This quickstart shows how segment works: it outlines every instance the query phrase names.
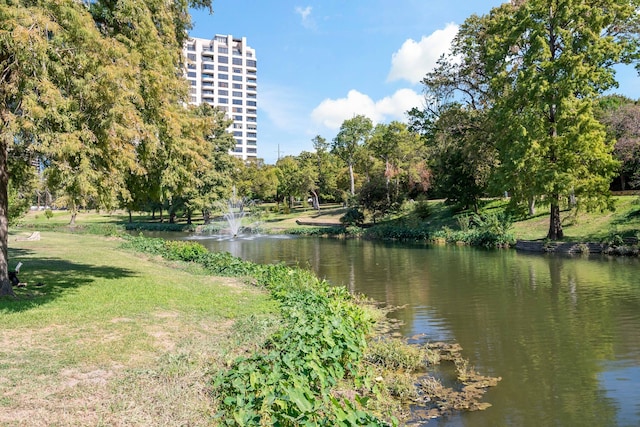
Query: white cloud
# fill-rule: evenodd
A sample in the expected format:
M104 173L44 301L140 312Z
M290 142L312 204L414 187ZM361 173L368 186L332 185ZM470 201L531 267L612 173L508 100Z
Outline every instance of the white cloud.
M349 91L346 98L332 99L325 99L313 110L311 114L313 121L329 129L337 130L342 125L343 121L357 115L363 115L369 118L375 123L394 120L404 120L406 111L421 105L423 101L423 97L410 89L400 89L392 95L375 102L367 95L354 90Z
M303 26L308 29L315 29L316 27L315 22L311 16L312 9L311 5L304 8L299 6L295 8L295 12L301 16L301 22Z
M448 23L444 29L437 30L428 36L423 36L419 42L409 39L405 41L399 50L392 55L392 65L387 80L392 81L404 79L414 84L419 83L427 72L432 70L435 66L437 61L441 55L449 51L451 43L458 31L459 26L453 23Z

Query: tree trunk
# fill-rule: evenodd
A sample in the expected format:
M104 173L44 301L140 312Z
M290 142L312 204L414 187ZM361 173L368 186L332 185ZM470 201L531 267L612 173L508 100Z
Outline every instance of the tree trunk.
M560 215L559 196L555 194L552 199L550 213L550 223L547 238L551 240L558 240L563 238L563 233Z
M317 194L314 190L310 190L310 191L312 194L312 202L313 208L319 211L320 210L319 199L318 195Z
M71 227L75 227L76 224L77 210L76 204L72 201L71 200L70 205L71 217L69 225Z
M8 277L8 186L9 182L8 167L8 157L6 139L0 139L0 244L2 248L0 255L0 295L8 295L15 296L11 283Z
M535 197L531 196L528 200L528 204L529 216L534 216L535 214Z
M132 211L130 210L128 210L128 222L131 223L132 223Z
M350 188L351 196L354 196L355 194L355 181L354 177L353 164L349 162L350 185Z

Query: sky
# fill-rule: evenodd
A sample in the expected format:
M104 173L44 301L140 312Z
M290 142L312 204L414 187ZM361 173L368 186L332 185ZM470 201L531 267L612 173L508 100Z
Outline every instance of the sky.
M303 151L314 151L312 140L318 134L330 142L336 135L343 121L358 114L366 115L376 124L397 120L406 122L406 111L423 105L421 78L432 69L438 57L447 50L460 24L472 14L483 15L504 1L498 0L297 0L213 0L213 15L207 10L192 10L193 27L190 36L211 39L217 34L246 37L248 46L256 50L258 77L258 157L273 165L279 157L299 154ZM640 99L640 78L632 67L618 69L619 88L614 91L634 99Z

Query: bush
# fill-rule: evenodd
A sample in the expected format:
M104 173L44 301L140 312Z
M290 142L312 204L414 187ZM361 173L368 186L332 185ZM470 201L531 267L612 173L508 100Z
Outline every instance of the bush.
M431 214L431 209L427 201L428 200L420 200L422 201L417 201L414 206L414 212L419 219L424 220L428 218Z
M196 242L178 241L165 241L165 252L163 255L169 259L174 260L178 260L187 262L199 260L210 253L204 246Z
M364 214L356 207L350 207L346 212L340 219L340 221L343 225L352 226L358 226L364 224Z

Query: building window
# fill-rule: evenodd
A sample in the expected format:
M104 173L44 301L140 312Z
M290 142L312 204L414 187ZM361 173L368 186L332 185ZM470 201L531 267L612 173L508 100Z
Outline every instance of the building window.
M242 68L235 68L234 66L233 71L233 73L240 74L242 74L243 71Z
M242 121L243 119L244 118L240 115L234 115L233 118L233 120L238 121Z
M226 82L218 82L218 87L224 88L228 88L228 83Z
M191 96L190 98L190 102L192 103L196 103L197 101L197 97L195 96Z
M228 107L226 106L217 106L218 109L224 112L228 112Z
M255 148L248 148L247 151L247 153L256 153L257 151L257 149Z
M203 90L202 93L204 95L212 95L214 94L214 90Z
M233 126L234 129L242 129L243 127L242 123L234 123Z
M243 103L244 102L240 99L233 99L232 102L234 105L242 105Z
M196 86L197 84L198 83L194 80L189 80L191 86Z
M195 51L195 44L188 44L187 47L188 50L191 51Z
M233 133L234 137L242 137L242 131L234 131Z
M218 74L218 78L222 80L228 80L228 75L226 74Z
M247 60L246 65L249 67L254 67L254 69L257 65L257 62L254 60Z
M232 60L232 64L235 65L240 65L240 67L243 63L242 58L233 58Z
M195 71L191 72L191 71L187 73L187 76L190 78L196 78L197 74Z
M257 126L255 125L249 125L248 124L247 129L252 130L257 130Z
M236 153L242 153L242 148L241 146L239 147L235 147L233 151Z
M256 142L256 140L248 140L246 145L253 145L253 146L257 145Z
M218 62L224 64L228 64L228 57L226 56L218 56Z
M256 114L257 112L257 110L255 109L247 109L247 113L250 114Z
M188 63L187 66L188 69L196 69L196 64L192 63Z
M228 54L228 48L226 47L218 47L218 53L223 54Z
M188 60L192 61L196 61L197 58L195 54L187 54L187 56Z
M254 117L247 117L246 120L248 122L257 122L257 119Z
M242 113L243 109L242 107L233 107L232 110L232 112L237 113Z
M247 82L252 83L257 83L257 82L256 78L251 77L247 77Z
M226 98L218 98L218 103L221 104L228 104L228 99Z
M202 76L203 79L208 78L208 79L212 79L214 78L214 74L210 73L203 73Z
M248 132L247 135L247 137L251 138L255 138L257 137L257 133L255 132Z
M232 86L233 89L243 89L243 85L239 83L233 83Z
M238 91L233 91L232 95L235 97L241 97L243 96L242 92Z
M235 81L242 81L242 76L238 75L233 75L232 78Z
M228 72L228 66L218 65L218 71Z
M219 95L224 96L228 96L228 91L226 90L219 90L218 93Z
M210 64L203 64L202 69L205 70L214 70L214 66Z
M190 88L189 92L191 93L189 94L197 94L197 88Z
M257 106L257 102L255 101L247 101L247 105L250 106Z

